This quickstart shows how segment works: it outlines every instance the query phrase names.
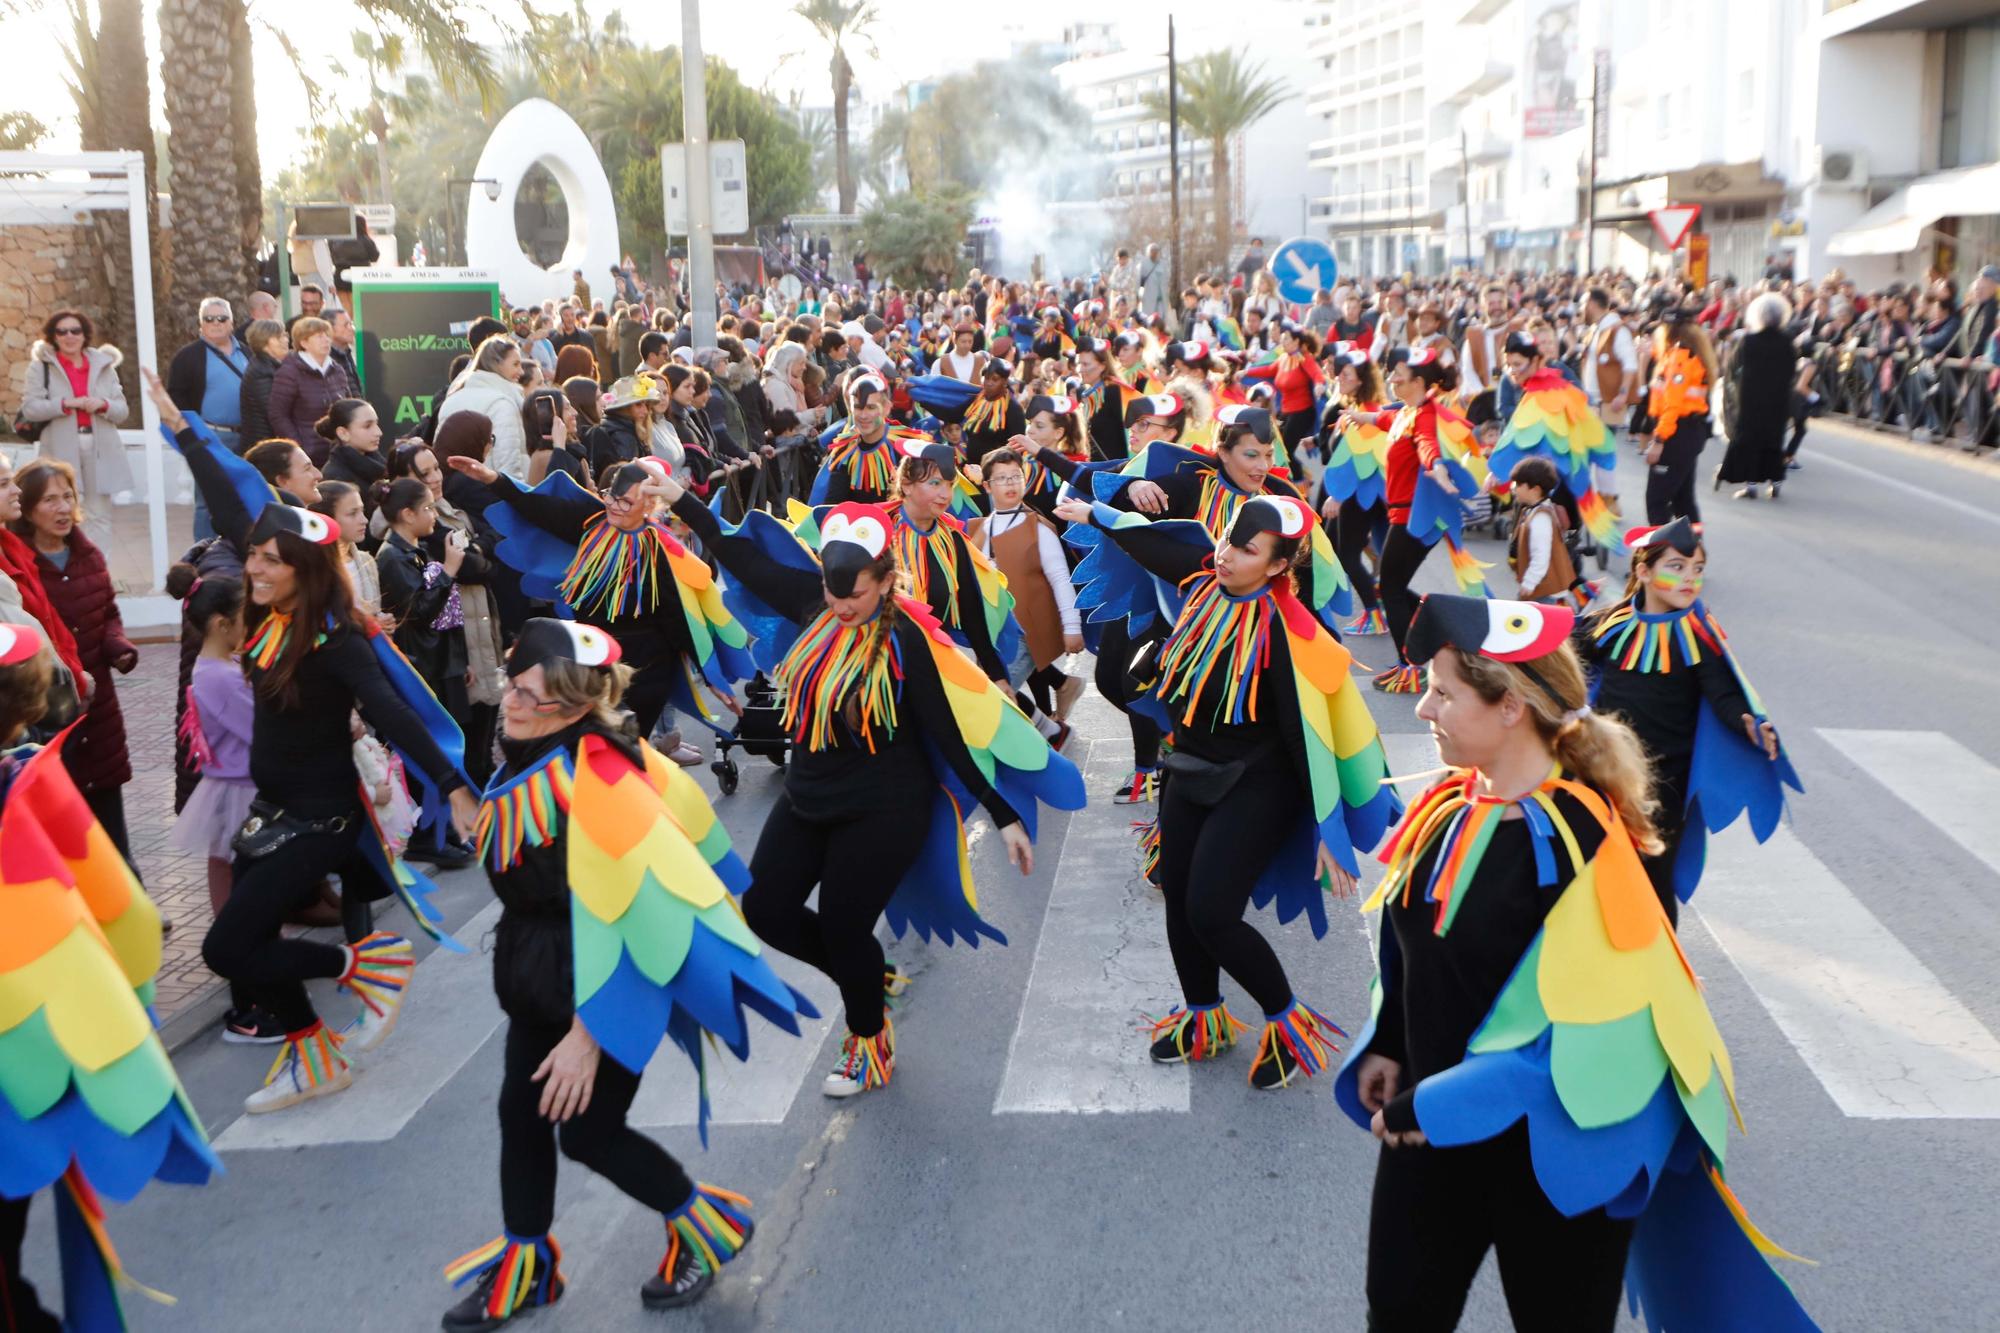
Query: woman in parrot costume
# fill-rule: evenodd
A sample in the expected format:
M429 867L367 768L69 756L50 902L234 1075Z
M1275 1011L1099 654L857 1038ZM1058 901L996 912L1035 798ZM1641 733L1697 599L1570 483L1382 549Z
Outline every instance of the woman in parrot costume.
M1381 855L1388 872L1363 910L1383 912L1372 1016L1335 1081L1340 1107L1381 1141L1370 1218L1366 1295L1371 1330L1454 1328L1477 1270L1492 1248L1516 1327L1608 1332L1617 1324L1622 1287L1653 1330L1787 1331L1813 1327L1765 1256L1782 1253L1750 1225L1722 1178L1727 1122L1735 1110L1733 1068L1687 958L1639 860L1657 845L1646 758L1635 734L1589 707L1582 667L1569 642L1575 613L1553 605L1429 595L1406 637L1409 660L1430 670L1419 710L1451 771L1414 802Z
M1341 566L1364 609L1354 623L1342 628L1348 635L1375 635L1389 632L1374 579L1362 555L1388 529L1385 483L1389 437L1387 431L1375 424L1386 398L1381 371L1367 353L1344 343L1336 345L1331 360L1334 367L1330 399L1322 414L1325 464L1321 474L1319 502L1322 516L1334 525L1334 544ZM1353 423L1341 429L1343 417Z
M708 566L673 535L643 483L667 469L658 459L642 459L608 468L599 494L591 494L557 471L529 490L477 459L453 458L450 466L487 487L496 498L484 513L502 538L493 555L523 575L523 590L531 599L555 602L564 615L616 636L635 675L624 701L644 736L651 736L663 712L670 706L722 729L702 690L729 698L736 683L754 675L748 632L729 615ZM693 747L668 746L670 756L683 763L699 762Z
M1697 889L1705 858L1706 838L1747 812L1759 843L1768 840L1785 814L1784 789L1804 790L1769 716L1729 645L1729 639L1700 597L1707 559L1698 528L1682 517L1660 528L1635 528L1624 536L1633 562L1625 592L1618 601L1579 622L1575 644L1591 674L1592 706L1619 717L1635 730L1652 761L1661 851L1644 857L1646 869L1671 919Z
M1369 426L1388 434L1382 474L1389 528L1377 572L1378 598L1398 653L1398 664L1374 677L1374 688L1387 693L1417 693L1421 688L1421 674L1404 653L1404 637L1418 601L1410 585L1435 544L1443 537L1451 556L1454 575L1462 591L1484 595L1482 568L1458 543L1463 524L1461 497L1473 496L1487 473L1467 421L1444 401L1457 386L1457 370L1433 348L1412 351L1399 349L1388 356L1388 388L1401 407L1372 415L1343 411L1335 426L1341 432Z
M1519 331L1509 334L1503 347L1507 375L1520 389L1520 398L1488 460L1494 492L1503 493L1516 465L1527 457L1540 457L1555 465L1563 486L1553 498L1573 512L1571 518L1607 549L1618 550L1616 517L1605 497L1595 488L1593 467L1607 469L1616 466L1615 440L1591 408L1584 392L1550 364L1533 333Z
M1397 812L1379 738L1365 704L1350 681L1351 656L1294 591L1293 573L1318 528L1309 506L1295 496L1261 495L1243 502L1219 538L1192 520L1149 522L1139 515L1071 498L1058 507L1059 516L1117 546L1135 569L1144 594L1175 605L1172 627L1159 654L1156 684L1142 704L1171 729L1175 747L1159 799L1159 867L1168 941L1185 1003L1154 1024L1151 1057L1166 1064L1220 1057L1247 1028L1224 1008L1218 984L1224 970L1249 993L1264 1015L1248 1081L1260 1090L1283 1087L1324 1070L1343 1031L1298 997L1268 941L1243 918L1248 904L1274 905L1281 923L1305 913L1319 937L1327 930L1324 893L1349 898L1355 890L1356 852L1373 848ZM1103 598L1129 576L1116 568L1079 598Z
M734 899L749 878L726 833L694 780L628 731L618 708L631 675L615 639L597 627L549 618L528 620L505 664L510 685L502 704L504 762L482 796L476 829L479 853L503 910L494 934L494 988L508 1020L499 1104L502 1235L446 1266L446 1275L469 1290L442 1319L452 1333L491 1330L563 1296L562 1249L552 1234L559 1149L664 1218L666 1254L639 1293L646 1309L674 1308L698 1300L753 1233L747 1199L696 1181L660 1145L625 1122L642 1076L664 1036L696 1066L702 1141L708 1128L704 1047L712 1041L748 1059L748 1012L798 1036L798 1016L818 1017L810 1003L773 973Z
M0 797L0 1328L28 1333L122 1333L126 1326L118 1289L124 1275L105 1229L101 1197L128 1202L153 1180L200 1185L222 1170L154 1028L149 1006L161 958L161 917L67 774L61 752L67 731L43 748L16 742L44 713L54 659L41 633L32 627L0 624L0 748ZM53 1195L65 1314L61 1321L45 1310L21 1266L21 1249L32 1198L46 1187Z
M923 432L892 424L888 417L892 399L886 381L872 372L862 372L849 377L845 390L850 415L821 441L826 453L809 495L813 505L849 502L879 504L891 498L896 468L900 458L896 446L899 441L930 439ZM928 400L913 393L913 398L928 405ZM975 388L967 397L967 403L978 393Z
M1015 867L1030 873L1037 804L1076 810L1085 803L1081 777L1035 730L1007 692L965 656L922 600L897 594L896 518L879 506L845 504L818 511L798 534L761 510L731 530L671 479L661 492L728 575L731 604L757 632L759 660L778 690L791 747L783 785L753 855L744 915L761 940L825 973L841 989L847 1032L839 1060L822 1085L829 1096L845 1097L887 1085L896 1064L895 1034L884 1009L885 959L874 933L877 920L950 942L1005 937L979 913L962 826L974 802L986 808ZM818 911L805 905L817 885Z

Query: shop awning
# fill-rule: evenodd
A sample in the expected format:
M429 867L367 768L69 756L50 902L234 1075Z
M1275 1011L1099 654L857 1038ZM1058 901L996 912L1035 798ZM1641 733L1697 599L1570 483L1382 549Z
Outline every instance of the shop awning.
M1909 253L1919 248L1925 234L1940 218L2000 215L2000 162L1935 174L1912 181L1831 239L1827 250L1834 256L1885 255Z

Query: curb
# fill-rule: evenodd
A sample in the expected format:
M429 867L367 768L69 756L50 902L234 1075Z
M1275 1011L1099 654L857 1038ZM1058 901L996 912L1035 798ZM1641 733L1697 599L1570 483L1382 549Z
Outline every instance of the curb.
M218 978L160 1025L158 1035L169 1053L174 1053L211 1029L220 1024L229 1007L229 995L227 983Z

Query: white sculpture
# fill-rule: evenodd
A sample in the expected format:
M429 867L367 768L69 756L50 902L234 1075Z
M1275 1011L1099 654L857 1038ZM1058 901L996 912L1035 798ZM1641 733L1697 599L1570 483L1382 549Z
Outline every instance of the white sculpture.
M465 232L467 265L496 274L503 296L510 305L523 306L572 295L575 271L581 270L595 292L609 292L610 270L620 259L615 199L603 166L582 130L568 114L548 100L532 99L513 107L495 126L479 158L475 177L500 182L497 194L475 186L468 191ZM514 221L516 195L527 172L537 164L548 170L560 187L568 206L568 236L563 255L553 268L543 269L524 252Z

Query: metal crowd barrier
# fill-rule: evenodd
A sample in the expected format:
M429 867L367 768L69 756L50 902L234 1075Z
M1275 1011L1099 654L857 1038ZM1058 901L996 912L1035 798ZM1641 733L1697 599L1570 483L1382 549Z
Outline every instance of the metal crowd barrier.
M1816 412L1859 426L1912 438L1921 432L1932 442L1953 444L1969 452L2000 445L2000 424L1995 408L2000 368L1989 358L1926 357L1903 350L1885 355L1866 345L1850 342L1818 347L1809 358L1815 368L1814 387L1822 399ZM1722 354L1725 386L1734 386L1735 362L1743 334L1734 334L1725 342ZM1734 410L1725 398L1724 428L1734 430Z

